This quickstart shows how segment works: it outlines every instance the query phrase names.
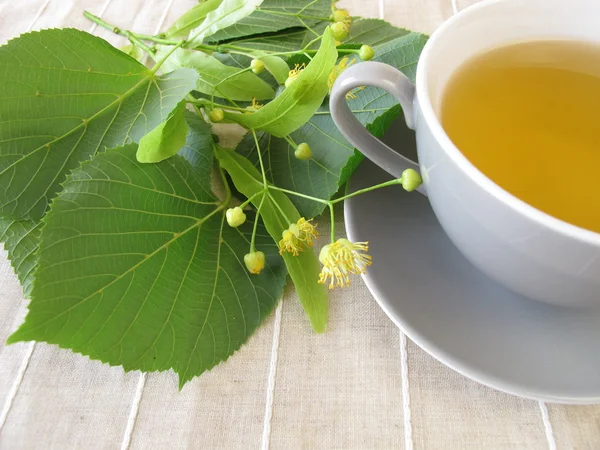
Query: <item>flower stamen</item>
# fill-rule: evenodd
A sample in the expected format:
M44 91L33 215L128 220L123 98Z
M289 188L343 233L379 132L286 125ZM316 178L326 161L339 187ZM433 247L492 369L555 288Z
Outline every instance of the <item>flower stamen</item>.
M366 268L372 264L372 260L371 256L367 254L368 250L368 242L361 242L353 243L346 239L341 238L331 244L324 246L320 252L319 259L323 266L319 279L319 284L328 284L329 289L336 287L344 287L350 285L350 274L365 274Z

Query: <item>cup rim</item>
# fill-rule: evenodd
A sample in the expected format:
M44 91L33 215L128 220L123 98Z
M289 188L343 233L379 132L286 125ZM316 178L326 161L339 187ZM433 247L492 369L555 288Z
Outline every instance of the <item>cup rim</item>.
M440 121L435 113L427 85L427 75L431 50L455 24L464 17L493 4L505 2L507 0L484 0L462 10L444 22L432 35L427 42L421 54L416 75L416 96L422 113L436 140L463 172L488 193L531 220L556 232L579 240L595 246L600 247L600 233L592 231L557 218L536 208L520 199L501 187L474 166L452 142L443 128Z

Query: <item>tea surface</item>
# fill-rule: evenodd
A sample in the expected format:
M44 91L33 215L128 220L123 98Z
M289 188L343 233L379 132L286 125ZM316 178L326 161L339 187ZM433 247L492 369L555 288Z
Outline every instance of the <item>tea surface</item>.
M472 58L453 74L444 94L441 111L441 122L447 134L460 151L482 172L497 184L525 202L553 216L573 224L600 233L600 46L579 41L530 41L498 48Z

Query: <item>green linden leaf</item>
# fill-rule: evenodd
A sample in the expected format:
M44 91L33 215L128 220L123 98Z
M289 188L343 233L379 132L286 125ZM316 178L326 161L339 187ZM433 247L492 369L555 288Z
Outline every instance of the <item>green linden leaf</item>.
M144 163L157 163L174 155L186 144L186 138L189 129L184 116L186 109L186 102L181 102L167 120L159 125L153 130L140 139L139 145L136 156L138 161Z
M0 214L14 218L40 219L68 173L100 149L138 140L163 121L173 109L194 87L198 76L194 70L184 69L158 77L140 63L103 40L81 31L71 29L53 30L25 34L0 47L0 129L0 185L4 187L0 193Z
M313 157L306 162L294 158L294 150L286 140L276 138L266 133L259 133L259 141L269 179L277 186L320 198L329 198L339 190L339 186L345 182L363 157L346 140L334 124L327 105L323 105L310 119L307 123L290 135L296 143L307 142L312 149ZM384 91L373 87L368 87L363 90L356 91L356 98L349 100L349 105L359 120L376 136L381 137L387 128L400 114L401 110L396 100ZM377 47L375 60L387 63L399 69L414 81L417 63L420 53L426 41L426 36L416 33L411 33ZM305 218L315 217L323 211L323 205L294 196L291 200ZM247 135L237 148L237 152L251 160L255 166L260 167L253 137Z
M199 76L196 85L195 90L207 95L241 101L251 101L254 97L258 100L268 100L273 98L275 93L272 87L265 81L249 71L242 72L237 68L224 64L213 56L195 50L177 49L164 64L165 70L175 70L179 68L191 68L196 70ZM170 51L170 47L160 47L156 56L157 60Z
M220 30L226 29L231 26L236 26L245 18L254 12L263 2L263 0L222 0L219 6L215 9L207 13L203 22L197 27L191 30L189 36L189 41L192 46L201 44L206 37L215 35Z
M0 241L3 242L12 266L23 288L24 295L27 297L31 290L33 278L33 271L35 267L37 259L36 253L40 232L41 222L32 220L17 220L0 218Z
M295 81L273 100L256 112L249 114L243 114L225 113L226 118L238 123L248 129L261 130L266 131L278 137L286 136L306 123L319 107L328 92L328 79L337 57L337 53L331 33L328 28L324 33L319 51L305 69L300 72Z
M386 21L379 19L372 19L358 18L351 23L349 36L344 40L344 44L353 44L368 45L375 47L411 33L410 31L405 29L396 27Z
M33 277L33 271L37 262L36 251L38 247L41 225L41 221L4 219L0 218L0 239L8 253L8 257L23 287L24 295L28 296L31 289ZM213 139L208 124L196 114L186 111L185 117L189 130L185 144L179 153L193 165L198 176L202 179L208 179L211 173L212 163L212 152L199 152L198 149L212 148Z
M302 44L307 31L307 30L294 28L296 29L287 29L277 33L273 33L257 36L252 36L242 39L238 39L232 42L234 45L245 48L260 50L271 52L285 52L296 51L302 48Z
M209 12L213 11L220 6L223 0L207 0L207 1L197 4L185 13L169 28L165 34L167 38L175 38L188 36L190 31L202 24Z
M325 332L328 316L328 300L327 291L324 285L318 283L320 264L313 250L301 252L297 257L287 252L282 255L300 300L314 330L319 333ZM231 177L237 189L246 196L250 197L263 190L262 176L249 160L231 150L216 147L215 155L223 167ZM262 205L261 216L270 235L278 240L290 224L286 219L296 222L300 219L300 215L285 193L272 190ZM260 195L252 201L257 208L261 201ZM280 210L286 215L285 219Z
M257 245L266 255L267 266L260 275L249 275L242 259L249 248L253 218L239 228L228 227L224 218L225 205L221 205L210 191L210 178L200 178L190 163L177 156L156 164L141 164L135 159L136 146L132 145L99 153L71 174L45 217L28 314L24 323L9 339L9 343L34 340L52 343L113 365L121 365L127 370L158 371L172 369L179 375L181 388L186 382L224 360L242 345L273 309L281 295L286 277L286 269L271 238L261 225L258 229ZM211 147L198 150L208 154Z
M272 32L297 27L311 27L331 15L331 0L264 0L258 9L250 15L211 35L208 41L217 42L242 37Z

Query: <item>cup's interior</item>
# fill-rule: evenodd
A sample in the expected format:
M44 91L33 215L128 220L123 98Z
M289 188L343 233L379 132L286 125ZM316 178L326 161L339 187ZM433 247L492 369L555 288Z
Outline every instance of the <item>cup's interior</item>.
M538 39L570 39L600 42L600 0L488 0L471 7L446 22L433 36L429 45L429 50L422 56L419 69L425 78L417 81L418 86L424 82L427 93L435 114L439 118L444 89L453 73L467 60L476 55L497 47L517 42Z

